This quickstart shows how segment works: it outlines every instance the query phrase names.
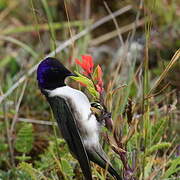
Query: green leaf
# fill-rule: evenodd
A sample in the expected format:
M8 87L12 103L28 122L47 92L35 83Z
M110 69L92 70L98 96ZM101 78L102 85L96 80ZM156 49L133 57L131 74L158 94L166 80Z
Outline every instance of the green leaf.
M153 136L152 140L153 144L154 144L158 142L159 142L159 141L163 135L164 133L164 129L166 128L167 124L167 118L159 118L159 120L153 125L152 130L152 138Z
M5 0L0 0L0 10L2 10L6 8L7 6L7 1Z
M69 162L70 161L68 161L65 159L61 159L62 170L66 175L70 176L74 176L73 169Z
M172 161L170 166L165 173L163 177L163 179L165 179L169 177L173 174L179 171L180 171L180 167L177 166L180 166L180 157L179 157L177 158Z
M7 151L8 147L8 146L1 138L0 141L0 152L2 152Z
M32 166L32 164L28 164L28 163L23 162L21 163L20 163L18 168L23 171L25 171L28 175L29 173L29 175L32 179L33 180L37 180L38 179L38 175L37 174Z
M19 164L18 169L19 169L23 172L27 173L30 177L32 180L50 180L50 178L45 177L42 172L41 172L37 169L33 168L32 164L24 162L23 162Z
M5 57L1 59L0 64L0 68L4 68L12 59L12 57L8 55L8 56Z
M10 168L8 171L7 169L3 171L4 170L0 170L0 180L32 180L32 179L28 174L23 171L19 170L18 168L14 167L15 168ZM39 178L38 180L40 180Z
M169 148L171 145L171 143L163 142L162 143L156 144L152 146L152 147L147 150L146 155L149 155L156 151L160 149Z
M88 87L94 87L93 82L89 79L86 77L75 71L75 72L78 76L79 77L72 76L70 77L74 80L75 80L84 84Z
M27 161L31 159L31 156L27 156L24 154L21 156L16 156L15 158L20 161Z
M8 67L9 72L10 76L15 76L13 75L17 74L20 69L20 67L17 61L15 60L17 59L12 56L6 55L8 56L6 56L0 60L0 70L6 67Z
M93 97L98 98L99 98L99 93L95 90L94 86L93 88L91 87L87 87L87 89Z
M85 86L91 95L96 98L99 98L99 94L96 90L92 81L86 77L82 75L76 71L74 72L79 76L77 77L72 76L71 78L76 81L79 82L80 82L85 85Z
M25 124L24 122L23 126L22 126L17 134L17 137L15 143L15 148L18 152L25 153L29 153L31 150L33 146L34 138L33 132L33 128L32 124L28 123L27 125L27 123Z
M155 156L152 157L148 158L148 162L145 167L144 172L144 179L146 179L147 179L152 172L153 160L154 162ZM142 180L143 178L143 173L141 173L139 179L140 180Z

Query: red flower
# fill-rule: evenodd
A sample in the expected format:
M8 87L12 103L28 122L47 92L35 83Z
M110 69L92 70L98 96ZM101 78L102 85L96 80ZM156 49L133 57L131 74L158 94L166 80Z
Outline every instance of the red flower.
M88 55L82 55L82 62L81 62L77 59L75 59L77 65L78 63L82 68L84 70L83 74L87 75L85 76L90 76L93 72L94 63L93 62L92 56Z
M96 87L97 91L101 94L103 91L103 85L102 74L102 70L100 66L98 64L97 69L97 75L96 80L97 82Z

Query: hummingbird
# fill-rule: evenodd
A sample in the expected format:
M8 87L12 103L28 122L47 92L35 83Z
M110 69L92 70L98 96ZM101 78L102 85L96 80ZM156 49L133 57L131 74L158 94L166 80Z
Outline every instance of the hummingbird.
M65 79L70 76L77 76L77 75L68 70L62 63L55 58L49 57L41 61L37 69L37 77L38 85L42 93L46 98L52 110L54 117L56 120L61 133L67 144L71 153L78 161L82 170L82 172L86 180L92 180L92 174L91 170L90 161L91 161L99 165L100 167L105 169L107 167L108 172L115 178L119 180L123 179L121 177L112 166L99 141L99 136L100 126L95 115L91 112L91 105L87 97L83 92L76 89L72 88L65 83Z

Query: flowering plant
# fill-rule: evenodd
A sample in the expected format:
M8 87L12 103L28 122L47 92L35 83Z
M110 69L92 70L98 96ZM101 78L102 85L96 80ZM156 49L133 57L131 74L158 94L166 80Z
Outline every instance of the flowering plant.
M82 61L78 60L80 59L75 59L76 64L80 66L83 70L82 74L76 71L75 72L77 75L77 77L71 77L78 82L87 89L89 93L93 96L94 100L99 103L92 103L91 106L92 106L91 109L96 116L97 114L97 119L98 117L99 121L104 122L106 126L108 129L112 129L112 124L111 113L107 111L107 109L104 102L104 95L103 97L104 92L103 83L103 78L102 80L103 73L101 68L98 64L94 69L94 64L92 56L88 55L82 55Z
M75 59L76 64L77 64L83 69L83 73L81 74L77 72L74 72L79 76L77 77L73 77L73 79L77 81L83 86L87 88L87 89L90 93L95 99L95 100L99 100L103 95L104 87L103 89L103 84L102 75L103 75L101 67L98 65L94 70L94 63L92 57L93 56L87 55L82 55L82 61L78 60L80 59Z

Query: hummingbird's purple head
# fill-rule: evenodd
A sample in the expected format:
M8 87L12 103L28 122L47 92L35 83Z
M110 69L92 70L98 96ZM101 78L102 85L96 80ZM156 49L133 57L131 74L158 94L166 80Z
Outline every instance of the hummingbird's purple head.
M40 88L41 89L45 89L52 90L59 87L65 86L65 81L64 83L65 78L69 76L73 76L75 74L71 73L67 68L66 70L65 66L56 59L51 57L47 57L49 58L44 59L39 65L37 69L37 78L38 84Z

